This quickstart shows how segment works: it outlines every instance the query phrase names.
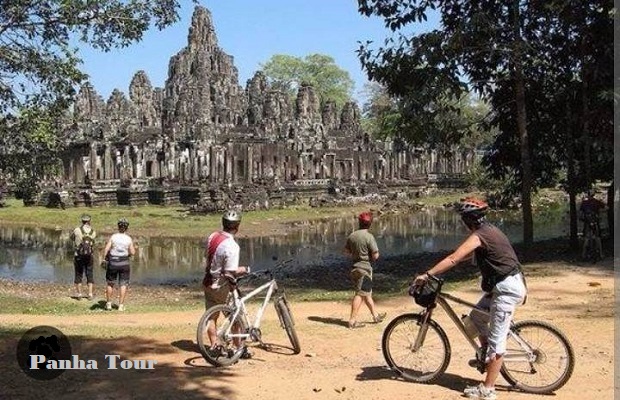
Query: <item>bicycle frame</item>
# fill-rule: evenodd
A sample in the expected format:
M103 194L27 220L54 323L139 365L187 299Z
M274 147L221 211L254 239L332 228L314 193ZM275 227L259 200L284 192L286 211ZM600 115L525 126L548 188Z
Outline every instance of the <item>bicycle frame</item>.
M442 308L476 352L480 350L481 346L467 334L464 324L452 307L448 302L448 300L467 307L471 309L475 309L486 316L490 316L489 312L477 308L475 304L446 293L438 292L436 302ZM526 361L530 362L536 359L533 349L517 335L509 329L508 336L513 338L520 346L524 353L510 353L507 351L504 355L504 360L519 361ZM414 344L416 350L422 346L428 326L427 322L431 317L433 312L433 308L427 308L424 313L423 327Z
M253 290L247 294L241 297L238 289L236 288L232 292L232 300L229 304L233 305L235 309L234 314L232 319L235 320L240 314L245 321L247 326L251 329L259 329L264 312L272 296L277 290L277 283L275 279L271 279L271 280ZM252 323L250 324L246 302L260 293L266 291L266 293L263 303L257 311ZM225 333L230 337L246 339L252 335L249 333L231 333L232 326L228 326Z

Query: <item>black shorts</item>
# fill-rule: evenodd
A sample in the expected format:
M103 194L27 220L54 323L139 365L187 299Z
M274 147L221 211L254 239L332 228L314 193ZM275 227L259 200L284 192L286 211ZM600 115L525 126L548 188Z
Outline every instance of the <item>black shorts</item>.
M86 275L86 281L90 284L94 283L93 274L93 257L91 256L86 257L82 256L74 256L74 284L81 284L83 280L83 276Z
M106 272L106 281L109 286L114 286L114 285L118 279L121 286L126 286L129 284L130 276L130 267L128 258L124 257L110 257L109 263Z

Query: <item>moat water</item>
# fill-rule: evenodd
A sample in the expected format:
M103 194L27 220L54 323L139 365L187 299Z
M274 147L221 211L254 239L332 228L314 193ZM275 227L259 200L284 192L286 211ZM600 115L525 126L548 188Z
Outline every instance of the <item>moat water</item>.
M241 249L241 264L261 269L274 265L278 260L293 259L287 266L292 268L302 265L323 265L336 268L348 266L348 261L342 252L346 236L355 229L357 223L354 217L329 221L302 224L285 236L244 238L242 229L238 239ZM0 227L0 277L26 281L42 281L62 283L70 283L73 279L73 260L69 232L27 227ZM376 236L382 257L455 249L468 233L455 212L439 209L433 209L409 213L384 215L376 219L370 231ZM156 238L134 237L138 247L136 256L132 261L131 282L147 284L186 283L201 280L204 269L204 240L181 238ZM559 210L535 215L535 240L568 235L568 221L565 211ZM511 240L518 242L522 237L522 227L519 215L502 214L489 218L492 222L499 226ZM96 283L104 281L104 271L97 266L99 261L96 257L95 276ZM103 247L105 238L99 238L98 246Z

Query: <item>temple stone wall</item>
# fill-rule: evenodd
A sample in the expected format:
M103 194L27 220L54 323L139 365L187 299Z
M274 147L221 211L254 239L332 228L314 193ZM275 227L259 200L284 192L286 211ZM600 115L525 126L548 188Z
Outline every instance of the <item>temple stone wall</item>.
M260 199L253 203L285 203L290 200L283 192L311 193L325 191L337 184L378 188L386 183L403 187L420 185L420 178L432 174L463 174L473 164L475 154L460 149L428 150L373 139L361 129L361 111L356 103L348 102L339 110L334 102L322 100L314 88L304 83L300 86L294 99L271 87L266 77L259 70L246 84L245 89L238 83L238 72L232 57L219 47L211 14L204 7L196 7L188 34L187 45L170 59L165 87L153 87L145 71L137 71L129 84L127 94L116 88L106 102L88 82L80 88L75 106L72 123L67 129L73 143L63 158L65 181L72 182L81 199L102 191L106 203L113 202L110 187L122 189L116 197L126 204L141 204L152 202L171 204L202 196L218 204L237 198L245 202L253 195ZM234 191L245 195L224 195L217 190ZM88 199L75 202L85 205Z

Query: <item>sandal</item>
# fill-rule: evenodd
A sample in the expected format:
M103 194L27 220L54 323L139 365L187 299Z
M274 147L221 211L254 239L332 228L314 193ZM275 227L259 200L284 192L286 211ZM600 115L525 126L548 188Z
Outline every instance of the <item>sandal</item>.
M352 323L350 321L348 324L348 328L351 329L356 329L361 328L365 326L365 324L356 321Z
M383 322L387 314L387 313L383 312L385 313L379 313L375 318L374 316L374 321L375 323L379 323Z
M243 352L241 355L240 359L252 359L253 355L248 349L246 346L243 350Z

